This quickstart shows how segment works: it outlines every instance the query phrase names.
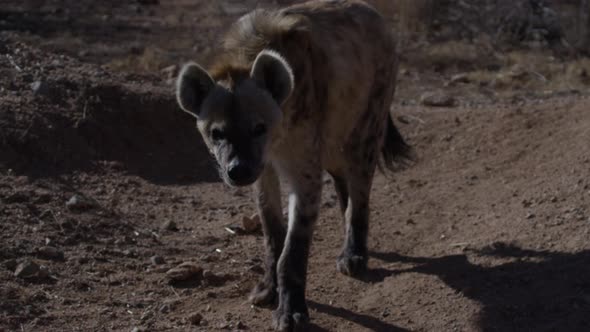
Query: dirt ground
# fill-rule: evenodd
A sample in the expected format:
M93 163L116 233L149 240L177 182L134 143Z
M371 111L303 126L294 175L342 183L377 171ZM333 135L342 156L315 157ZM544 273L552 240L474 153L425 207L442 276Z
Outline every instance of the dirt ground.
M247 188L233 189L221 183L191 119L176 108L171 82L179 63L205 55L228 23L264 1L126 1L3 1L0 17L0 331L167 331L270 330L271 310L253 307L247 301L247 294L261 276L263 247L261 232L239 232L243 217L253 215L254 207ZM590 331L590 123L588 59L561 59L537 50L498 54L488 48L446 42L405 51L394 115L398 126L418 155L416 164L389 177L377 175L372 191L369 275L359 281L339 274L334 263L342 242L341 219L331 181L327 179L310 261L307 294L314 331ZM206 271L187 281L171 283L166 272L184 262L192 262ZM430 107L424 97L433 92L450 101L449 107Z

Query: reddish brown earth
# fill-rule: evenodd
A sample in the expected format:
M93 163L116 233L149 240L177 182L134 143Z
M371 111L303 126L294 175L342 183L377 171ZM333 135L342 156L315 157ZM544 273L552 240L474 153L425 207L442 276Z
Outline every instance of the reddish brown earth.
M164 1L158 6L116 1L5 1L0 14L0 331L97 331L236 330L269 331L270 310L251 307L245 299L261 274L262 234L232 234L224 228L235 226L255 211L247 189L231 189L221 183L190 118L177 110L168 80L173 76L159 70L207 52L224 25L243 12L234 5L221 10L218 4L241 3L254 9L256 2ZM485 80L488 74L499 79L488 84L469 80L444 85L460 68L437 72L409 66L401 71L399 95L393 111L399 127L419 156L416 164L387 178L379 174L373 186L370 272L363 281L349 278L336 272L335 262L342 240L339 213L331 181L326 179L324 200L311 254L308 294L314 331L590 331L590 117L587 83L583 78L572 82L569 69L561 76L541 72L548 80L536 80L537 74L512 66L474 77ZM189 281L170 284L165 272L189 260L208 271ZM438 89L457 98L456 106L445 108L426 107L419 103L421 93ZM36 262L45 272L29 278L14 276L18 263ZM575 70L580 61L554 59L533 54L535 60ZM88 203L73 209L65 206L73 195ZM58 254L49 257L43 246L56 247ZM39 80L42 85L35 93L31 85ZM152 263L153 256L160 256L163 262ZM203 316L199 323L193 322L195 314ZM172 220L178 228L164 226Z

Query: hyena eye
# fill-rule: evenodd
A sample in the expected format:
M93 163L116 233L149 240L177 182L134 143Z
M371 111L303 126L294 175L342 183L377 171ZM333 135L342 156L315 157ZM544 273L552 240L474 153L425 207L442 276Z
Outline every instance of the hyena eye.
M214 141L219 141L225 139L225 132L222 130L218 128L213 128L211 131L211 136Z
M266 134L267 130L265 125L261 123L255 126L252 132L252 136L255 137L259 137L265 134Z

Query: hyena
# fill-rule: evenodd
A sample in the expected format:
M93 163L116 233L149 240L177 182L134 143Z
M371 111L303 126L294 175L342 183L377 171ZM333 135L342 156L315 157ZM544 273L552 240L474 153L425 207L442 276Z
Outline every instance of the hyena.
M375 168L393 168L408 158L410 149L392 122L389 111L394 93L397 70L397 60L394 39L384 20L374 8L359 0L334 0L330 1L312 1L277 10L257 10L242 17L232 26L220 45L220 51L209 71L194 63L184 65L177 82L177 100L182 109L196 118L197 126L206 144L217 160L222 178L231 186L254 185L257 207L261 216L266 256L266 273L250 295L251 302L257 305L279 304L273 315L274 327L279 330L301 329L309 321L305 295L308 258L314 224L318 216L323 180L323 171L327 171L333 179L344 221L344 244L336 265L339 272L353 277L360 276L366 270L368 257L367 240L369 213L369 197ZM282 221L281 194L279 176L284 179L289 191L289 209L287 226Z

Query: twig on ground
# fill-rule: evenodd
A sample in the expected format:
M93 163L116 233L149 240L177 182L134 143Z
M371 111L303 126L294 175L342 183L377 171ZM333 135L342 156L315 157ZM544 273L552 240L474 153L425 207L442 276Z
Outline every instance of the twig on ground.
M15 68L18 72L22 72L23 71L21 67L17 65L15 61L14 60L11 55L6 55L7 58L12 66L16 67Z

